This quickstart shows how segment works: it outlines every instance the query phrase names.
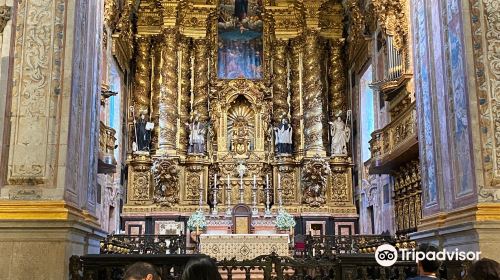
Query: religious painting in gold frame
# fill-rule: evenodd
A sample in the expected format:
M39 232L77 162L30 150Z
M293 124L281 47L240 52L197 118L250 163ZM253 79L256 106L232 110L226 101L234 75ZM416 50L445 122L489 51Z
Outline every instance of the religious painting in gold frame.
M263 32L263 5L262 0L220 0L219 7L219 12L217 21L218 27L218 40L217 75L219 79L248 79L257 80L263 78L263 51L264 47Z

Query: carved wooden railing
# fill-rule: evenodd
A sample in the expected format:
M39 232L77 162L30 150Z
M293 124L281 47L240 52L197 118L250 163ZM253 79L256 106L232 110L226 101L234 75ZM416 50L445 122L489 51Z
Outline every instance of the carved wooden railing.
M234 260L224 260L216 262L224 279L232 280L237 273L240 280L243 273L245 280L258 278L278 280L292 279L296 280L309 279L329 279L333 280L350 279L405 279L416 275L417 270L415 261L397 261L392 267L383 267L378 265L373 254L362 254L340 255L329 258L295 259L272 254L258 257L254 259L241 261ZM81 257L73 256L70 260L70 280L100 279L105 280L122 280L124 269L131 264L139 261L150 263L155 266L161 275L161 279L180 279L184 267L191 258L203 257L203 255L89 255ZM468 263L448 262L441 267L440 276L446 279L462 279L460 276L465 274Z
M186 239L184 235L111 235L101 241L100 248L101 254L186 254Z
M124 272L128 266L136 262L146 262L155 266L160 274L162 280L175 280L180 279L184 268L187 263L191 258L205 256L203 255L135 255L107 254L97 255L71 256L69 265L70 273L70 280L122 280Z
M372 158L372 168L385 164L384 160L387 161L398 156L396 154L405 151L410 147L415 145L417 142L418 131L417 130L417 120L416 103L413 102L396 118L384 128L375 131L371 134L372 138L369 142Z
M393 236L377 235L325 235L321 236L305 236L305 256L310 258L325 257L329 258L334 256L345 254L373 253L379 245L386 243L393 244L395 245L397 241Z

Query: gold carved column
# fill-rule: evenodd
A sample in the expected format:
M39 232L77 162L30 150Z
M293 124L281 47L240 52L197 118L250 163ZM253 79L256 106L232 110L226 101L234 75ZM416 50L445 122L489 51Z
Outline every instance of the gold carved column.
M150 112L150 103L151 81L151 60L150 56L151 50L151 38L148 36L137 36L136 38L138 49L136 60L136 68L134 80L134 87L133 103L135 115L138 118L141 112L146 112L146 114Z
M301 57L303 49L303 40L298 38L293 40L292 39L291 52L291 122L293 128L292 133L292 137L295 154L303 149L303 137L302 128L303 124L302 117L302 83L303 69L301 61Z
M283 117L286 117L288 113L288 96L287 81L288 77L287 60L287 40L276 40L273 45L273 123L279 123Z
M194 58L195 62L194 71L194 90L193 111L199 116L199 120L203 122L207 121L209 116L208 111L208 48L206 39L195 39L194 42Z
M153 123L155 124L152 137L152 144L151 144L153 154L158 148L158 142L160 130L159 124L160 114L159 110L161 95L161 81L162 45L163 37L158 35L152 41L152 74L153 80L151 96L151 114Z
M189 38L183 38L180 43L181 59L180 68L181 66L180 72L181 86L179 96L179 101L180 105L179 110L180 125L178 129L179 129L179 141L178 152L184 155L188 154L187 153L188 145L188 133L186 124L189 122L190 105L191 93L191 44Z
M159 149L162 154L172 155L176 154L177 121L178 115L178 106L177 102L178 86L178 56L177 52L178 46L178 34L177 30L172 28L163 30L164 40L162 51L163 63L161 71L161 76L162 80L161 87L161 97L159 109L160 115L160 119L159 124L160 128L159 143Z
M346 83L344 61L344 57L342 54L344 43L344 38L338 39L332 39L330 47L329 67L330 99L330 116L332 119L338 114L345 114L347 109L346 102L345 87Z
M323 89L321 79L321 66L320 59L319 36L319 31L310 29L306 32L305 39L305 50L307 50L304 54L304 100L304 124L305 146L306 156L310 157L315 155L324 156L326 155L322 137L323 133L323 102L322 93Z

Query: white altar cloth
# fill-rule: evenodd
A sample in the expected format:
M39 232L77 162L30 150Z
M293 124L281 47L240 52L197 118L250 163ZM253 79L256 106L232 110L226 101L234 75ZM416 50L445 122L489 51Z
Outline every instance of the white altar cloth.
M273 252L281 256L288 256L289 254L288 248L289 240L289 236L286 234L201 234L199 242L200 253L208 255L219 260L235 258L238 260L252 259L261 255L267 255Z

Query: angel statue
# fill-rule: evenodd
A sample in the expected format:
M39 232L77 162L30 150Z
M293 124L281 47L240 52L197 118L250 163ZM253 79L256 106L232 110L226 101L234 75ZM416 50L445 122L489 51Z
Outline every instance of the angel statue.
M188 125L189 129L189 141L188 154L205 154L206 148L206 140L207 124L199 121L199 117L200 116L196 115L193 121Z
M331 155L347 155L347 143L349 142L350 134L350 128L342 121L340 116L333 122L329 122L330 126L331 138Z

